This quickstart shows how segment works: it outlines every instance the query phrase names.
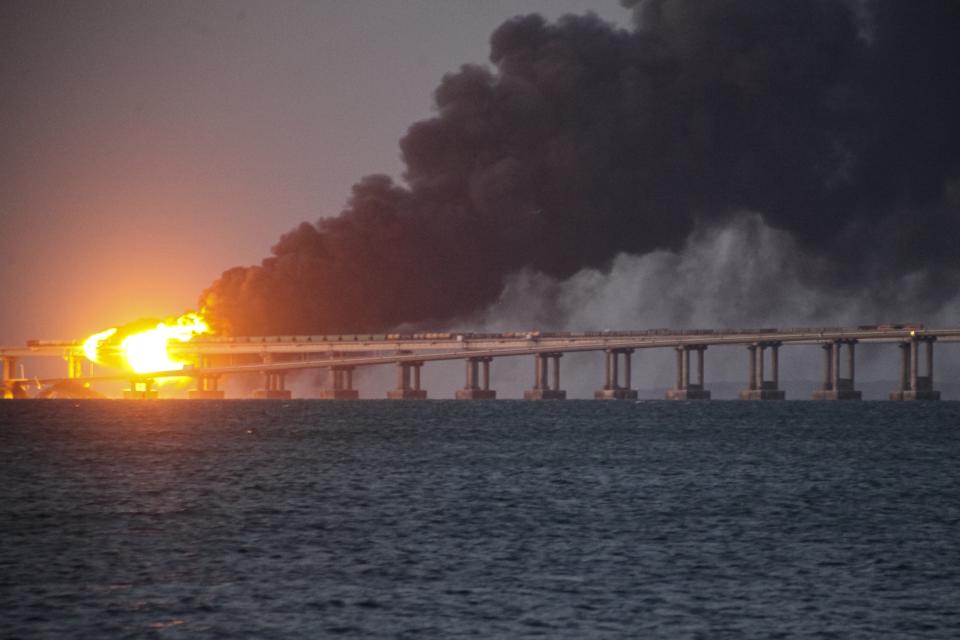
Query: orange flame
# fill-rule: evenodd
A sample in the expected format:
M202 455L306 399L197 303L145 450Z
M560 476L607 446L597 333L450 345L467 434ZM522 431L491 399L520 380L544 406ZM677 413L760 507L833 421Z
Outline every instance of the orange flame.
M91 361L109 366L119 366L138 374L146 374L154 372L182 369L189 362L175 357L167 351L170 341L189 342L194 336L209 333L210 329L201 312L189 312L175 319L157 323L152 327L143 329L143 322L135 323L119 328L112 328L90 336L83 344L84 355Z

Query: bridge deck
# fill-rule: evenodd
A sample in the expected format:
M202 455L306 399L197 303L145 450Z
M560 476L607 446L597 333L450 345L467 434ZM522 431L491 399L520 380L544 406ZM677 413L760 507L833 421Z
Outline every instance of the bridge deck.
M614 341L632 345L636 348L702 344L708 345L743 344L759 341L780 341L786 343L814 343L840 339L855 339L866 342L896 341L909 339L913 334L936 337L940 340L960 341L960 329L926 329L919 325L893 325L887 327L766 329L708 330L664 330L575 333L511 332L495 334L460 333L368 336L320 336L206 337L200 336L187 343L170 343L170 352L204 355L216 355L328 353L357 353L410 351L419 352L482 349L503 349L537 345L557 350L572 350L581 345L602 345ZM0 346L0 357L62 357L69 354L82 355L82 343L78 341L45 341L33 340L22 346Z
M856 340L862 342L901 342L916 337L928 337L943 341L960 341L960 328L926 329L917 324L875 327L773 329L718 331L693 331L601 332L586 334L523 332L496 334L426 334L422 336L352 336L352 340L310 340L285 337L196 339L188 343L170 345L174 353L205 355L240 355L301 354L301 360L164 371L150 374L150 378L221 375L235 373L296 370L340 366L359 366L409 362L443 361L476 357L506 357L558 352L597 351L611 349L633 349L664 348L686 345L747 345L758 342L776 342L785 345L819 344L839 340ZM0 356L17 357L58 356L81 352L79 343L46 341L23 347L0 347ZM132 375L128 372L113 375L91 376L73 379L80 381L129 379ZM61 380L57 378L40 381L46 383Z

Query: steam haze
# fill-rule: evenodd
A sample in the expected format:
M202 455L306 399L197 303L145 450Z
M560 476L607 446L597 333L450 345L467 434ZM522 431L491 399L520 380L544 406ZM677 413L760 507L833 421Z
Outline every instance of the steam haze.
M434 93L436 116L413 124L402 139L403 181L376 174L359 180L340 215L301 225L282 236L261 266L229 269L202 296L219 328L237 334L338 333L384 330L399 326L440 327L508 305L519 289L539 324L566 325L585 307L569 302L576 283L593 277L600 289L628 267L650 269L663 283L688 278L662 261L644 262L642 255L676 256L692 247L721 247L733 232L744 243L727 259L738 276L673 306L661 323L769 322L874 317L930 316L944 311L954 298L960 271L956 251L960 206L960 85L956 63L960 58L960 5L950 2L783 0L778 2L651 0L629 3L635 26L621 29L592 15L568 16L552 22L534 14L509 20L491 35L489 65L468 65L445 76ZM798 314L776 313L767 293L780 287L787 311L815 300ZM643 316L609 313L623 327L646 325ZM588 318L604 321L604 304ZM787 246L792 260L785 264L780 253Z

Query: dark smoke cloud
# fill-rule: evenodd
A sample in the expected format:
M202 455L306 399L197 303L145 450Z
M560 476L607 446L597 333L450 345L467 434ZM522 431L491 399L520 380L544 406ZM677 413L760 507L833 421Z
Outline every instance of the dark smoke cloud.
M721 226L744 211L758 211L767 225L787 233L811 261L803 276L816 286L834 291L872 291L882 300L882 285L911 274L917 302L933 309L956 292L960 267L956 245L960 228L960 3L954 1L850 0L642 0L623 3L635 13L635 29L617 29L593 16L568 16L552 24L535 15L509 20L491 36L491 67L466 66L444 78L435 93L436 117L412 125L400 144L406 166L403 186L382 175L361 180L341 215L302 225L283 236L261 266L228 270L202 296L217 327L240 334L377 331L405 323L428 325L480 310L498 298L508 277L522 270L562 280L585 268L606 268L616 255L679 250L695 227Z

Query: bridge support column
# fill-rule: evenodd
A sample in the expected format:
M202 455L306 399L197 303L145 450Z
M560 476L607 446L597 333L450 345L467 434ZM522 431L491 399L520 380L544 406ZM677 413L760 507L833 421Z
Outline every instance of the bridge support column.
M710 391L704 389L704 352L708 345L683 345L676 347L678 368L677 375L677 385L673 388L667 390L665 398L669 400L708 400L712 397ZM690 358L691 352L695 352L697 356L697 383L691 383L691 367Z
M427 395L426 391L421 389L421 377L420 372L423 362L401 362L397 364L397 388L387 392L387 398L400 400L413 399L426 399Z
M158 392L155 387L155 381L150 378L131 379L131 388L123 390L123 399L128 400L137 400L158 399Z
M491 357L466 358L466 380L464 388L455 391L455 398L462 400L487 400L496 398L496 391L490 389L490 369Z
M10 356L5 356L0 359L0 398L5 399L22 399L28 397L24 383L18 379L16 370L17 358Z
M286 371L264 371L264 388L253 391L253 399L274 399L287 400L291 399L291 392L285 389L285 383Z
M606 381L603 389L595 391L594 398L600 400L635 400L638 396L637 391L631 388L632 367L631 358L634 349L610 349L605 352L606 356ZM623 355L623 385L620 384L619 375L619 357Z
M291 392L285 389L285 380L286 372L283 371L263 370L264 380L264 388L254 390L252 396L255 399L277 399L286 400L291 398ZM274 362L274 355L269 352L265 352L261 355L263 364L270 364Z
M188 392L189 399L199 399L220 400L224 399L224 391L218 389L219 376L214 375L212 376L200 376L196 378L197 387ZM200 368L207 368L211 367L211 360L209 356L201 355L197 357L197 363Z
M524 400L561 400L566 398L566 391L559 388L559 378L560 372L559 363L562 353L543 353L535 355L535 383L534 388L524 392ZM551 383L550 368L551 360L553 374Z
M862 393L855 389L855 339L848 339L844 340L838 340L822 345L825 354L824 381L822 388L817 390L813 394L813 400L858 400L862 399ZM848 378L841 377L841 349L845 344L847 348L847 360Z
M901 372L901 389L891 392L890 400L940 400L940 392L934 389L933 366L933 344L936 339L936 336L919 336L914 338L909 342L899 344L902 351ZM921 343L925 344L926 360L925 375L919 375L920 363L920 357L919 352Z
M785 392L779 389L779 362L778 351L780 342L759 342L747 347L750 358L749 388L739 392L739 400L784 400ZM768 347L771 351L771 380L766 380L764 371L765 357L765 352Z
M219 376L201 376L197 378L197 388L193 389L188 392L188 398L193 399L222 400L226 396L223 390L218 389Z
M329 371L330 386L325 387L320 390L320 398L332 400L355 400L359 398L359 392L353 388L353 378L354 366L332 366Z
M84 376L83 366L86 360L85 355L70 353L65 358L67 362L67 377L71 379L76 378L80 378Z

